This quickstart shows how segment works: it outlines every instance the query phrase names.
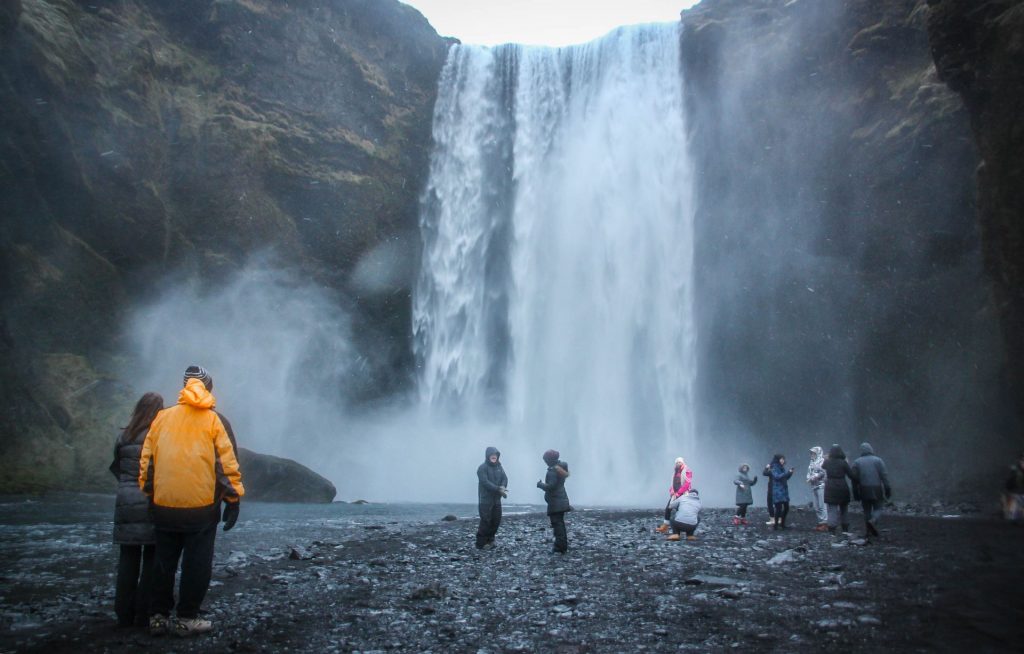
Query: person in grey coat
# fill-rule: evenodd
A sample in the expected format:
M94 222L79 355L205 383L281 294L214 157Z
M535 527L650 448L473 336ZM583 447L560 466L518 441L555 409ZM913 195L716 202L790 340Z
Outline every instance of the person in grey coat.
M547 505L547 512L555 537L553 552L564 554L568 548L567 534L564 519L565 513L572 510L564 485L566 480L569 476L569 467L567 463L559 459L560 453L555 450L547 450L542 457L548 467L544 481L537 481L537 488L544 490L544 498Z
M852 472L855 483L855 496L859 497L863 508L865 521L866 536L879 536L877 525L882 513L884 502L891 498L891 488L885 463L881 458L874 454L873 447L869 443L865 442L860 445L861 456L856 459L851 467Z
M478 508L480 520L476 536L476 548L481 549L488 547L493 547L496 533L500 525L502 516L501 498L507 497L507 488L508 480L500 461L500 453L496 447L487 447L485 451L485 460L477 469L478 485Z
M738 473L733 482L736 487L735 496L735 503L737 506L737 512L733 519L733 525L748 524L746 517L748 507L753 503L753 499L751 487L757 483L757 477L750 476L750 466L747 464L742 464L739 468Z
M696 489L691 488L685 494L674 499L670 504L672 515L670 522L673 532L666 540L677 541L681 540L681 534L685 532L687 541L696 541L695 532L700 520L701 503L699 493Z
M119 626L148 626L150 597L155 549L155 534L149 511L149 500L139 487L138 482L141 452L146 435L153 420L163 407L163 397L155 393L146 393L138 400L128 424L117 437L114 447L114 457L109 469L118 481L114 519L113 542L120 546L115 591L115 611Z

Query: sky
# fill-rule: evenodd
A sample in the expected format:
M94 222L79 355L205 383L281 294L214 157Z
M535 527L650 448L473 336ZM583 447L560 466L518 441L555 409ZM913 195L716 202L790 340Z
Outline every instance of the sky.
M416 8L425 16L440 35L456 37L464 43L491 45L511 42L534 45L560 46L586 42L602 36L618 26L641 23L677 21L681 10L696 4L700 0L402 0Z

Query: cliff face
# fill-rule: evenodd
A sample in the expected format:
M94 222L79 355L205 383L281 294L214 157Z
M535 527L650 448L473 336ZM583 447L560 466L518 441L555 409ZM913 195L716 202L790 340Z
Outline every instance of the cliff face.
M693 119L692 142L699 164L698 305L708 310L701 318L702 432L745 434L802 456L809 444L870 440L915 474L958 463L958 474L985 470L1011 454L1012 413L999 381L1006 362L974 217L976 196L972 178L977 158L962 101L940 81L929 52L925 0L778 1L707 0L684 14L683 55ZM919 461L925 448L932 463Z
M177 284L190 277L212 285L241 267L250 254L272 247L280 263L349 298L378 339L394 343L382 366L397 380L408 366L409 284L402 281L370 297L348 287L350 275L362 256L384 242L414 242L418 197L425 174L436 80L448 46L416 11L393 0L340 0L333 2L102 0L6 0L0 4L0 205L0 307L0 410L0 451L11 470L0 490L96 482L117 421L124 421L133 390L116 380L123 349L118 328L128 307L152 294L156 285Z
M1024 121L1024 3L1019 0L930 0L928 27L932 52L940 78L962 97L967 109L980 160L977 170L977 213L986 270L993 281L997 308L1008 357L1007 380L1017 409L1024 413Z

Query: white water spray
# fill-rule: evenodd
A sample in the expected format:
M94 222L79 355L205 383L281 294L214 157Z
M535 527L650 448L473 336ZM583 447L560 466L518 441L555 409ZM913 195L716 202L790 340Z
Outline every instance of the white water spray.
M695 332L693 314L693 173L686 135L678 24L625 27L594 43L568 48L454 46L442 75L434 122L435 145L421 219L425 251L414 303L415 346L421 367L421 398L431 410L494 423L503 435L504 460L521 457L536 467L543 449L558 448L573 467L572 498L580 503L650 502L671 473L671 459L680 454L699 462L694 435Z

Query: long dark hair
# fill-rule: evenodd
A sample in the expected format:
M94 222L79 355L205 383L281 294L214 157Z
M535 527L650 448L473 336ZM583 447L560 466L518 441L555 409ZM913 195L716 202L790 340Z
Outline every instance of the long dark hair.
M131 418L127 426L123 428L121 439L122 443L133 443L146 433L158 412L164 408L162 395L149 391L143 395L136 404Z

